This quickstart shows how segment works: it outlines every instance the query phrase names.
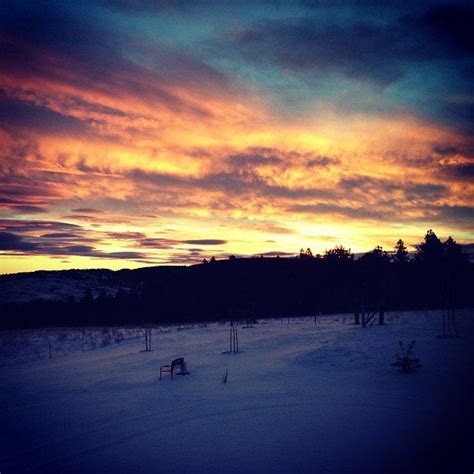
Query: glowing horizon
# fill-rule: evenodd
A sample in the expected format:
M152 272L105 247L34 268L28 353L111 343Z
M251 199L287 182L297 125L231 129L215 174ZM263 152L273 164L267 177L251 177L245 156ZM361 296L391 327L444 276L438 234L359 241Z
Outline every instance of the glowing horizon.
M320 254L340 243L360 253L381 245L389 251L401 237L412 250L430 227L443 239L450 235L462 244L474 243L474 154L470 71L474 64L470 26L474 13L469 3L446 5L434 2L408 7L396 4L377 8L309 2L206 2L156 1L139 5L125 0L89 0L78 6L37 2L7 2L0 10L0 115L0 273L49 269L90 268L135 268L147 265L196 263L215 255L296 254L302 246Z

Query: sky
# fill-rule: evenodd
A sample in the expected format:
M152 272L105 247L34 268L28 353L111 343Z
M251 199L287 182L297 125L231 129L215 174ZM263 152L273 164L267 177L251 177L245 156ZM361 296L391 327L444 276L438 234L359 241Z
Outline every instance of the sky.
M3 1L0 6L0 273L69 268L135 268L148 265L193 264L211 256L294 255L308 246L317 254L340 244L362 253L380 245L389 251L401 237L411 250L431 227L442 239L450 235L463 244L474 243L474 9L469 2L405 2L304 0L296 1L165 0Z

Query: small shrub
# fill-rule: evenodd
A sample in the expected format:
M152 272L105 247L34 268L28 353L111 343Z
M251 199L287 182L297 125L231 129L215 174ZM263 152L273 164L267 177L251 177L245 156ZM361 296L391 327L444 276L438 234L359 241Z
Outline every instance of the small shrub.
M417 341L413 341L410 343L403 343L402 341L398 341L401 349L402 355L396 354L396 361L391 364L392 366L399 367L404 373L410 373L423 366L420 363L420 359L410 357L413 351Z

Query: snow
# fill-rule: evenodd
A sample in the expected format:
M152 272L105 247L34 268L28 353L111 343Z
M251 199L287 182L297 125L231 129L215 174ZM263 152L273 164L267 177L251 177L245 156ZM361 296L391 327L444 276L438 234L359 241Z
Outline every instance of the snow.
M11 275L0 275L0 304L11 303L24 303L37 300L62 301L67 301L71 298L78 300L82 299L89 289L95 299L98 296L102 293L115 296L119 287L128 290L129 288L123 283L113 280L113 276L104 275L98 272L91 271L91 272L85 271L81 272L35 272L27 274Z
M237 472L310 472L327 473L384 472L443 472L444 448L452 465L462 462L464 430L470 426L464 402L471 400L470 383L473 366L474 311L458 311L460 339L440 339L441 312L388 313L386 325L364 328L353 325L350 316L337 315L318 318L317 325L312 318L262 320L250 328L238 327L240 354L222 354L229 349L229 326L217 323L184 327L173 326L153 328L152 352L144 352L144 337L138 328L71 328L0 332L0 405L0 470L2 474L25 472L66 473L105 472L123 473L146 472L230 473ZM413 374L404 374L392 366L399 342L417 340L414 354L424 366ZM159 367L177 357L184 357L191 375L171 377L166 373L159 382ZM54 349L49 360L48 341ZM227 369L229 381L221 383Z

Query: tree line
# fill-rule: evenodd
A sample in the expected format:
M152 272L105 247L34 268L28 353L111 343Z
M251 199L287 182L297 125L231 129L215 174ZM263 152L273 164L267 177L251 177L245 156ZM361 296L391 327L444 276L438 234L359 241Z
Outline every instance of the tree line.
M158 267L118 273L129 290L120 289L115 295L103 293L95 297L89 289L79 301L71 298L67 301L38 301L6 304L1 307L0 328L13 328L47 326L187 323L218 320L247 320L269 317L299 316L346 312L365 315L393 310L454 308L473 306L474 267L460 246L450 237L443 242L430 229L412 257L401 239L390 253L378 246L356 259L351 250L339 245L321 255L313 255L310 249L302 249L299 255L293 258L276 257L211 259L200 264L187 267Z

